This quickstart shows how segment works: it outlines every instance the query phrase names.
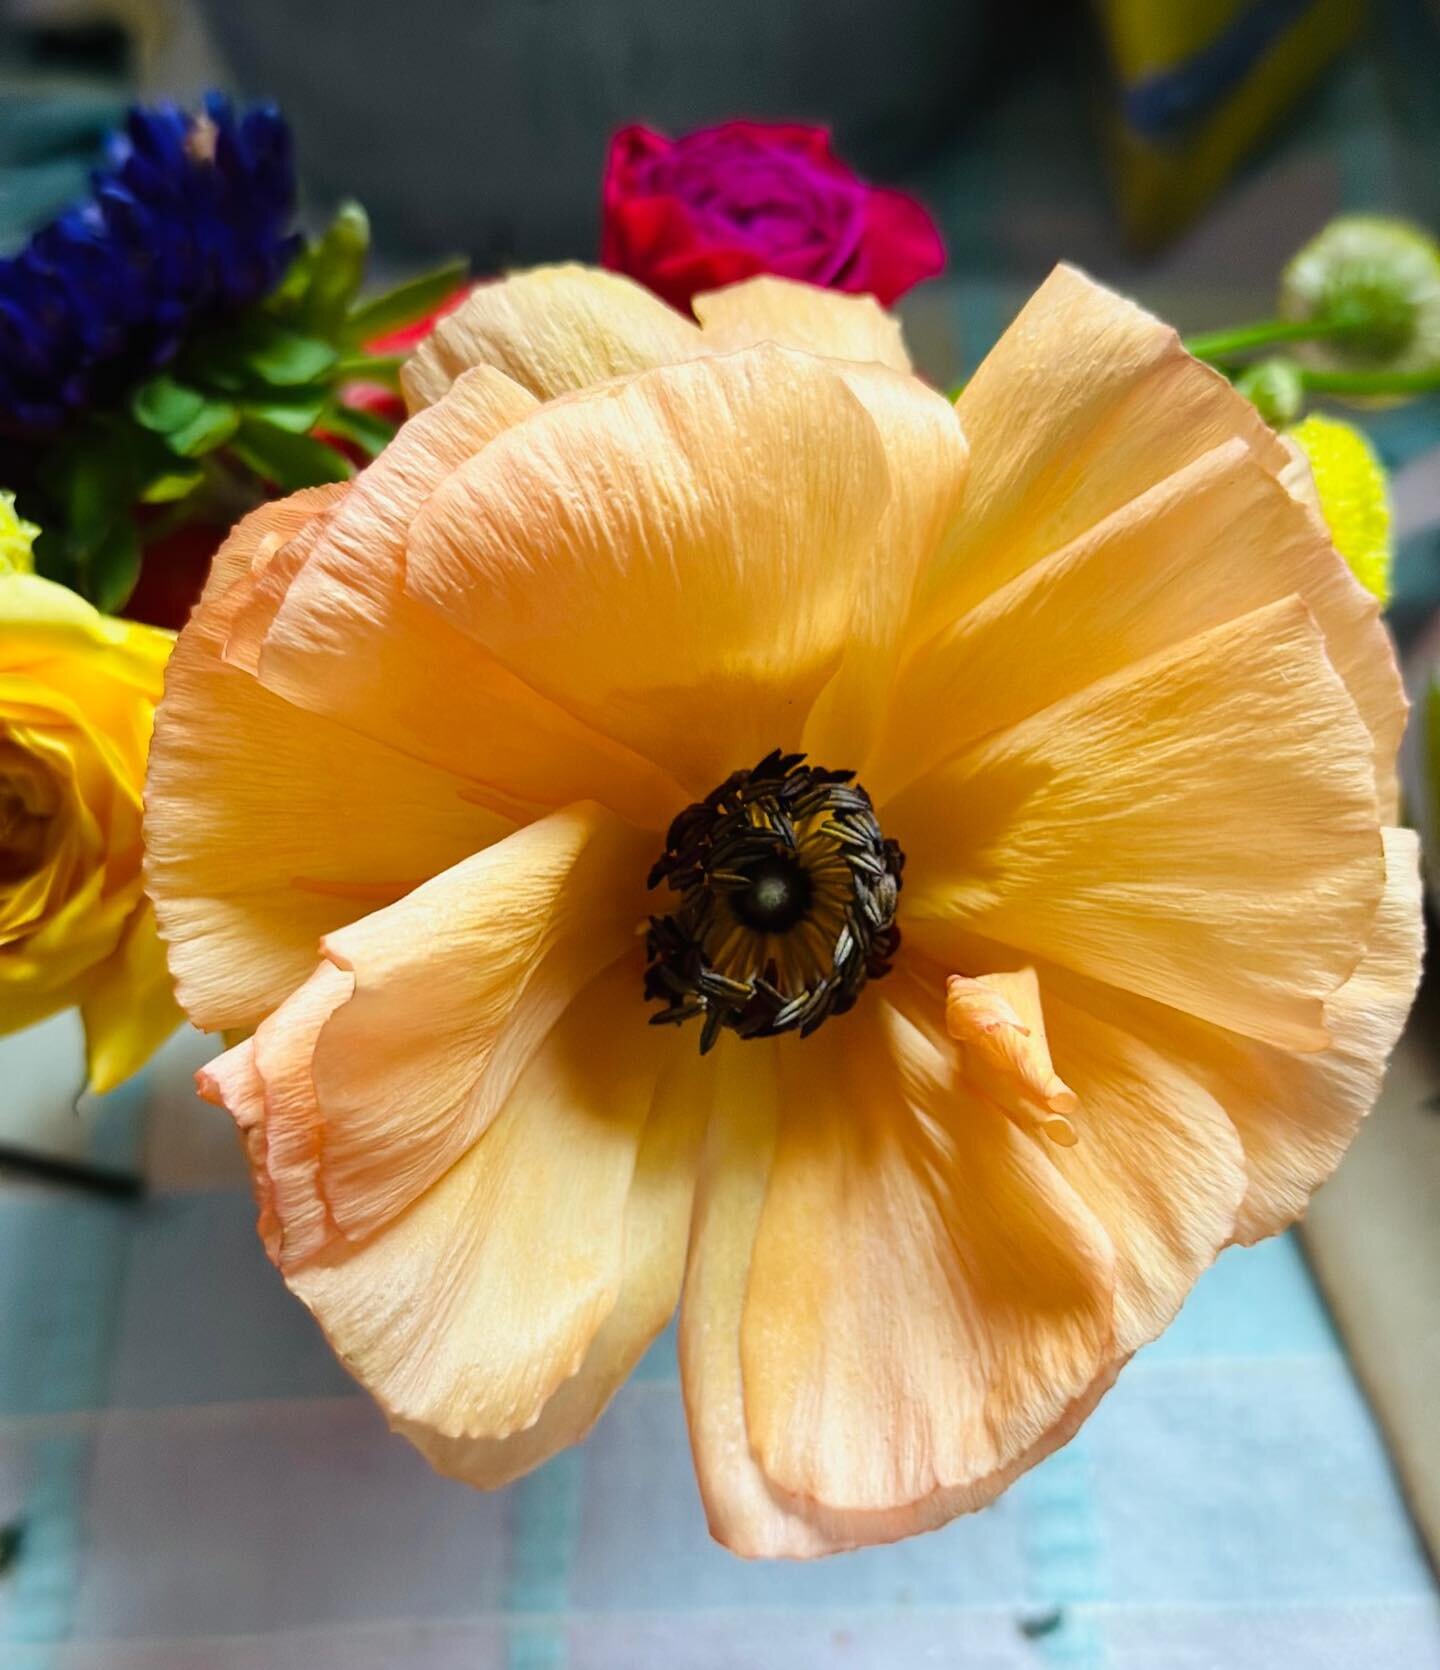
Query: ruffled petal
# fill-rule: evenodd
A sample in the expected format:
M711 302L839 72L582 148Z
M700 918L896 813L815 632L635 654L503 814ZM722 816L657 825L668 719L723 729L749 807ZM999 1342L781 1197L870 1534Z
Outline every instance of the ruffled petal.
M265 1088L255 1063L255 1046L253 1037L239 1043L196 1072L196 1092L209 1103L229 1113L236 1125L248 1164L251 1183L258 1210L257 1231L268 1256L275 1262L279 1260L281 1235L267 1163Z
M972 451L972 473L965 514L927 578L918 626L922 636L941 627L1037 560L1060 547L1211 448L1239 436L1273 476L1283 472L1288 458L1278 438L1224 378L1186 353L1173 329L1069 267L1061 266L1042 284L979 367L957 404Z
M682 1376L701 1486L714 1535L743 1554L806 1556L913 1533L981 1504L1068 1434L1111 1379L1109 1250L1104 1237L1029 1138L957 1087L941 1052L884 1005L858 1010L842 1048L814 1061L776 1050L769 1063L732 1049L721 1058L681 1318Z
M945 987L945 1029L959 1047L959 1070L963 1082L1022 1126L1063 1146L1073 1146L1077 1137L1071 1117L1079 1107L1079 1097L1056 1071L1049 1047L1038 980L1033 967L972 976L949 975Z
M702 326L705 351L722 352L766 342L840 360L877 363L906 374L912 369L899 320L885 311L873 295L853 295L767 274L694 296L691 306Z
M505 1438L453 1439L418 1424L398 1423L400 1429L440 1471L482 1488L496 1488L533 1469L561 1449L582 1440L676 1308L683 1275L699 1144L708 1096L699 1082L699 1056L682 1048L681 1057L662 1072L639 1145L624 1207L623 1260L613 1307L595 1334L576 1373L557 1387L532 1425Z
M1115 1023L1222 1106L1238 1134L1249 1182L1233 1230L1233 1239L1249 1243L1279 1232L1301 1216L1313 1192L1330 1176L1377 1097L1388 1058L1402 1030L1419 980L1424 942L1417 837L1411 830L1385 830L1386 890L1359 966L1326 1004L1325 1016L1332 1043L1325 1052L1296 1055L1197 1020L1164 1006L1078 982L1066 994L1067 1003Z
M747 1431L760 1469L782 1490L843 1510L875 1511L908 1505L938 1490L975 1485L1029 1451L1100 1372L1111 1351L1112 1252L1107 1237L1033 1142L955 1077L952 1052L942 1050L876 996L820 1060L796 1047L781 1050L781 1102L775 1154L751 1260L741 1340Z
M400 1214L360 1245L338 1245L289 1275L290 1285L316 1315L336 1351L402 1430L431 1434L437 1440L504 1440L533 1426L566 1380L576 1374L617 1301L624 1280L627 1203L661 1065L676 1040L645 1031L632 971L627 965L601 977L568 1008L513 1084L489 1129Z
M437 401L462 372L480 364L494 367L542 401L614 378L687 358L701 351L700 331L642 286L616 273L570 264L538 268L475 287L461 306L440 320L402 371L402 386L412 413Z
M513 821L477 803L464 780L285 701L221 658L232 617L248 589L244 578L222 593L209 590L176 644L155 726L147 784L146 877L180 1002L197 1024L208 1029L248 1029L307 977L322 934L389 900L511 831ZM218 560L228 573L263 563L337 502L328 495L301 495L256 510L236 528Z
M1201 1273L1230 1239L1246 1188L1245 1158L1234 1128L1217 1099L1186 1070L1122 1026L1063 999L1053 978L1002 969L1003 949L972 940L963 949L967 967L993 971L947 984L947 1027L973 1037L976 1020L985 1023L1001 993L1013 999L1023 1035L1002 1014L986 1034L995 1060L976 1059L977 1045L961 1043L961 1077L1025 1126L1027 1119L1055 1138L1044 1122L1062 1112L1066 1129L1047 1150L1057 1171L1102 1224L1115 1251L1115 1350L1126 1356L1166 1327ZM912 997L922 973L912 964L910 982L897 988L897 997ZM920 1003L933 1003L938 981L933 973ZM1016 1107L1015 1081L1028 1087Z
M539 408L534 398L499 372L483 365L462 373L439 401L405 424L387 450L354 481L346 500L306 541L295 539L255 580L230 625L224 655L284 699L465 779L467 795L504 815L538 815L580 798L593 798L660 828L685 796L656 769L537 694L440 613L407 596L403 584L405 543L409 525L425 500L461 464L477 455L497 435Z
M282 603L301 605L310 593L358 568L373 590L383 581L398 579L408 524L429 493L460 463L482 450L494 436L538 409L538 402L514 382L488 367L478 367L459 378L441 401L402 426L386 449L351 482L343 497L325 515L307 524L304 538L291 538L271 561L251 565L245 576L250 588L233 607L226 638L226 660L256 674L265 637ZM323 623L312 630L315 652L324 652L327 636Z
M645 880L652 842L598 807L581 804L523 829L424 884L391 906L326 936L324 953L352 987L313 1034L297 997L261 1028L262 1055L268 1033L293 1032L310 1048L311 1105L297 1100L294 1121L270 1118L271 1173L281 1133L295 1125L300 1152L312 1123L316 1209L303 1226L278 1198L289 1261L312 1258L327 1237L326 1221L352 1242L372 1235L445 1174L485 1131L548 1029L581 987L634 944L646 910ZM638 971L632 983L635 1037L644 1036L645 1014Z
M802 739L812 758L823 761L842 760L851 767L865 757L886 710L915 586L941 540L961 513L968 471L968 451L953 406L915 379L877 365L853 365L839 370L846 384L872 417L885 450L889 472L890 496L867 559L856 576L851 629L841 665L817 702Z
M355 995L354 975L324 960L290 998L260 1024L253 1038L253 1066L264 1088L265 1163L269 1181L269 1196L279 1227L278 1261L284 1268L297 1263L340 1235L321 1177L321 1156L325 1135L325 1118L316 1089L314 1059L319 1039L330 1019Z
M967 971L946 941L948 930L968 931L1289 1049L1316 1050L1327 1045L1324 1003L1353 971L1372 924L1385 882L1370 739L1302 603L1292 598L1190 640L1064 699L919 781L884 811L885 825L907 852L904 931L947 971Z
M1052 1045L1077 1096L1076 1142L1051 1155L1057 1169L1104 1226L1116 1251L1116 1345L1126 1355L1158 1335L1173 1319L1194 1284L1231 1238L1246 1185L1245 1154L1224 1109L1204 1087L1126 1031L1075 1010L1051 994L1046 1003Z
M909 655L863 781L882 800L946 757L1157 651L1293 594L1301 597L1316 619L1329 656L1371 733L1382 811L1393 804L1396 751L1405 720L1405 702L1394 654L1375 600L1358 584L1320 529L1241 439L1217 447L1129 502L1051 556L1036 562Z
M569 713L657 764L698 796L731 772L799 739L809 706L841 661L890 490L889 470L875 426L838 371L818 360L765 347L645 374L551 406L499 438L434 492L414 522L406 559L406 588Z

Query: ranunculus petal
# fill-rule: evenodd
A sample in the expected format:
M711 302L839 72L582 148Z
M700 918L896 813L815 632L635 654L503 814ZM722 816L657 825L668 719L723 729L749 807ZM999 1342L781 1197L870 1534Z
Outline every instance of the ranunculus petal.
M249 670L276 695L463 778L468 796L504 815L536 815L581 798L594 798L639 821L662 827L685 796L651 765L584 725L501 666L444 616L404 592L404 545L410 523L429 495L461 464L478 454L496 435L539 408L534 398L493 368L482 366L463 372L442 398L405 424L386 451L355 480L346 499L305 544L298 561L286 562L296 540L256 580L228 632L224 658Z
M1302 597L1325 637L1326 650L1374 738L1374 762L1383 808L1393 799L1395 753L1406 716L1403 689L1377 603L1356 581L1325 537L1242 439L1233 440L1202 456L1129 502L1051 556L1036 562L908 656L872 758L862 767L862 779L880 801L967 744L1030 716L1087 684L1201 632L1293 594Z
M482 1488L497 1488L539 1465L563 1447L581 1441L675 1310L683 1276L699 1143L707 1101L700 1058L681 1043L680 1057L663 1070L640 1141L625 1203L623 1263L613 1307L593 1337L578 1370L545 1403L533 1425L504 1438L451 1439L419 1424L399 1423L399 1427L439 1470Z
M494 367L544 401L619 376L688 358L700 351L700 334L693 324L641 286L616 273L574 265L560 265L516 273L500 281L476 286L462 305L439 322L402 371L402 385L412 413L436 401L464 370L482 364Z
M972 473L965 514L925 583L921 618L929 631L941 627L1036 560L1060 547L1212 447L1238 436L1245 440L1270 472L1278 476L1287 464L1286 450L1248 402L1216 372L1188 356L1174 331L1072 268L1061 266L1040 287L982 363L957 404L972 451Z
M1110 1255L1102 1232L1049 1167L1045 1154L994 1111L958 1092L930 1046L895 1013L865 1009L844 1036L848 1046L813 1063L796 1049L781 1071L747 1046L721 1052L682 1312L682 1375L699 1477L714 1535L742 1554L806 1556L913 1533L981 1504L1068 1433L1114 1375L1109 1345Z
M1196 1271L1204 1265L1204 1240L1216 1231L1234 1144L1216 1133L1206 1103L1223 1111L1238 1137L1247 1182L1225 1239L1250 1242L1281 1231L1301 1216L1312 1193L1330 1175L1377 1095L1387 1059L1401 1031L1418 983L1423 949L1417 838L1411 830L1385 829L1386 888L1359 967L1325 1004L1331 1048L1297 1055L1053 965L1042 965L1041 976L1056 1049L1067 1071L1088 1086L1076 1122L1082 1137L1075 1150L1055 1157L1116 1238L1123 1300L1130 1237L1114 1212L1116 1190L1151 1221L1157 1248L1171 1247L1172 1257L1145 1260L1154 1277L1172 1265L1177 1296L1183 1296L1182 1272L1172 1253L1193 1237L1190 1258ZM974 969L1005 966L1006 948L952 931L950 952ZM1142 1081L1163 1094L1117 1102L1113 1090ZM1105 1170L1088 1183L1070 1164L1086 1157L1090 1137L1095 1160ZM1098 1101L1090 1079L1103 1054L1109 1091ZM1121 1123L1112 1131L1110 1107L1120 1108ZM1158 1310L1152 1332L1166 1320Z
M680 1316L679 1353L681 1380L698 1482L712 1536L735 1551L750 1557L808 1557L831 1551L833 1542L777 1500L754 1459L745 1426L740 1337L751 1256L775 1149L779 1092L776 1054L770 1047L723 1042L706 1060L711 1114L702 1155Z
M885 449L890 481L890 497L866 561L857 575L853 623L841 666L816 703L802 739L812 758L822 761L843 760L851 768L865 755L886 714L906 620L917 580L962 509L968 470L968 450L952 405L914 379L876 364L841 367L843 380L873 419Z
M1195 1282L1231 1237L1246 1184L1244 1157L1235 1130L1214 1097L1155 1050L1108 1022L1078 1011L1047 990L1044 1005L1051 1046L1078 1105L1070 1116L1076 1140L1048 1149L1052 1163L1105 1228L1116 1254L1115 1326L1117 1352L1127 1355L1167 1327Z
M1191 1018L1164 1004L1147 1002L1085 983L1066 993L1067 1002L1114 1021L1203 1088L1223 1108L1238 1132L1250 1181L1233 1233L1235 1239L1249 1243L1284 1229L1302 1214L1312 1193L1331 1174L1378 1093L1387 1060L1404 1025L1420 976L1423 936L1417 838L1411 830L1385 830L1386 888L1363 959L1351 977L1330 997L1325 1013L1332 1044L1325 1052L1295 1055Z
M961 1075L980 1094L1049 1136L1044 1116L1060 1109L1065 1127L1045 1148L1054 1166L1103 1226L1115 1252L1115 1349L1126 1357L1168 1325L1195 1281L1231 1237L1246 1184L1244 1154L1226 1111L1191 1075L1121 1026L1064 1000L1049 973L1043 986L1034 969L1008 970L1003 949L972 939L964 947L964 961L978 976L949 982L946 1027L961 1045ZM907 1013L934 1006L940 973L912 960L907 977L890 988ZM1007 995L1028 1031L1019 1039L1003 1017L988 1032L993 1058L975 1060L974 1027L988 1023L987 1004ZM1029 1089L1018 1100L1006 1074L1009 1056Z
M197 1024L210 1029L250 1028L314 969L319 937L508 833L513 823L466 797L466 782L348 728L289 704L220 657L243 582L222 593L207 592L171 657L151 751L147 798L147 879L181 1003ZM261 559L334 502L320 494L263 506L238 525L221 559L227 571L237 571L246 552Z
M1279 1077L1276 1096L1253 1096L1254 1086L1267 1081L1269 1074L1253 1076L1239 1063L1208 1081L1239 1130L1251 1182L1237 1225L1236 1238L1250 1243L1285 1228L1302 1214L1311 1194L1333 1172L1361 1120L1375 1103L1388 1059L1403 1029L1421 977L1424 934L1418 836L1410 829L1385 829L1386 889L1363 961L1327 1005L1326 1016L1333 1048L1319 1058L1293 1057L1264 1063ZM1237 1092L1249 1088L1254 1099Z
M404 1430L440 1441L504 1440L531 1428L566 1380L577 1373L618 1300L626 1273L627 1215L636 1166L661 1066L677 1041L647 1032L636 1006L633 970L627 964L603 975L571 1005L518 1077L489 1129L403 1213L360 1246L340 1245L290 1275L291 1286L313 1311L342 1359Z
M354 993L324 1024L317 1039L312 1070L320 1123L318 1187L340 1232L353 1241L371 1235L439 1179L480 1137L551 1024L585 983L634 945L648 905L644 885L654 841L593 804L581 804L534 823L447 870L391 906L327 936L324 954L353 979ZM633 981L633 1015L638 1034L646 1020L638 972Z
M313 1059L318 1036L333 1013L354 994L354 978L328 961L322 961L305 982L261 1024L255 1033L197 1072L197 1089L203 1098L231 1113L244 1142L260 1214L259 1231L270 1257L283 1268L315 1253L338 1233L320 1186L319 1170L322 1118L314 1086Z
M206 1101L228 1112L237 1126L249 1167L251 1182L258 1209L257 1231L268 1256L278 1263L281 1237L268 1168L264 1084L256 1067L254 1038L238 1043L196 1073L196 1091Z
M401 428L387 448L358 475L326 515L315 518L266 565L252 565L249 590L235 607L227 633L226 660L255 674L269 628L282 604L302 605L311 591L358 568L371 591L398 580L409 522L434 487L462 461L480 451L496 435L539 408L536 399L491 367L478 367L462 375L441 400ZM329 635L323 620L311 628L312 652L322 658Z
M278 1224L277 1262L287 1268L311 1256L339 1234L320 1174L321 1151L325 1136L325 1119L316 1090L314 1058L320 1035L330 1020L355 994L355 976L327 960L273 1013L262 1021L253 1038L253 1064L263 1086L265 1142L264 1164L269 1181L268 1197Z
M767 342L823 356L858 362L875 361L901 373L912 370L900 325L871 295L848 295L802 282L766 275L694 296L692 307L702 327L706 352L721 352Z
M258 508L256 512L238 522L213 555L200 602L204 604L224 597L235 584L269 563L290 542L310 530L318 534L319 528L347 498L352 483L345 481L302 490Z
M963 976L950 973L945 979L945 1029L958 1046L961 1079L975 1092L998 1107L1025 1130L1064 1146L1072 1146L1077 1138L1070 1116L1077 1111L1080 1099L1056 1071L1049 1046L1038 979L1033 967Z
M856 574L867 572L889 496L889 472L875 426L838 371L813 358L764 347L644 374L551 406L494 441L431 496L414 523L407 552L406 585L541 693L660 766L696 795L775 748L798 741L809 707L845 653L857 600Z
M946 927L965 929L1286 1048L1312 1051L1327 1045L1324 1003L1352 971L1385 886L1371 741L1302 603L1291 598L1203 634L1078 692L922 779L885 810L886 825L907 852L904 928L948 970L965 971L946 946Z
M954 1078L952 1061L876 993L823 1055L782 1045L780 1112L775 1154L751 1259L741 1339L747 1431L760 1469L782 1490L843 1510L878 1511L911 1505L937 1490L976 1485L1031 1449L1100 1372L1111 1352L1112 1251L1104 1233L1034 1141Z

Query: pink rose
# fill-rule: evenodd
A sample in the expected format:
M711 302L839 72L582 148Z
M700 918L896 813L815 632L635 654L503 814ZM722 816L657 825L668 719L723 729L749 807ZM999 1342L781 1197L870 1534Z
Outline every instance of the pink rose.
M604 181L602 263L643 283L683 311L694 294L766 272L843 291L872 293L885 305L944 267L944 249L936 226L922 206L904 193L870 186L834 156L826 129L792 124L735 121L672 140L639 125L622 129L611 142Z

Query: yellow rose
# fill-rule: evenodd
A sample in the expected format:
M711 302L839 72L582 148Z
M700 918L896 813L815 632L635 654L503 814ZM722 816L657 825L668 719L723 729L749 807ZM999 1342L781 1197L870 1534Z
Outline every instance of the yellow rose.
M136 1071L180 1021L149 904L142 893L141 794L153 716L172 639L155 628L104 617L68 589L32 575L0 572L0 1031L14 1031L73 1004L83 1010L90 1088L103 1093Z

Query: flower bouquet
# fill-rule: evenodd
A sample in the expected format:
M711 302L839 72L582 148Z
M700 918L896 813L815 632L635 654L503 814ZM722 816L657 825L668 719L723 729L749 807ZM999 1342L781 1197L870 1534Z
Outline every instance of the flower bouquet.
M888 300L939 262L924 212L856 182L814 133L733 125L697 140L619 135L607 177L606 269L562 265L478 285L398 365L406 419L383 447L344 396L377 322L327 241L295 256L257 323L157 366L97 423L183 474L191 434L275 488L224 539L169 661L149 751L141 905L135 786L154 680L127 660L117 678L138 707L124 772L106 745L120 698L65 686L100 764L59 768L8 680L11 888L10 991L51 956L49 903L62 785L92 783L125 864L137 946L163 943L180 1008L230 1045L198 1078L244 1139L266 1252L392 1424L446 1474L489 1488L580 1440L678 1305L682 1392L713 1534L742 1555L808 1556L909 1535L981 1506L1070 1436L1223 1247L1275 1234L1299 1216L1370 1106L1420 973L1416 837L1400 825L1395 759L1407 708L1376 593L1384 587L1383 475L1352 430L1300 418L1299 400L1348 375L1373 397L1433 375L1389 354L1424 313L1409 270L1330 279L1275 322L1192 342L1072 268L1055 269L954 400L917 377ZM113 527L158 480L147 464L114 496L47 490L62 519L52 561L114 601ZM129 632L40 580L19 581L115 652ZM97 859L59 888L114 892ZM359 472L315 428L376 450ZM98 481L79 442L60 481ZM1279 342L1316 357L1252 366Z

